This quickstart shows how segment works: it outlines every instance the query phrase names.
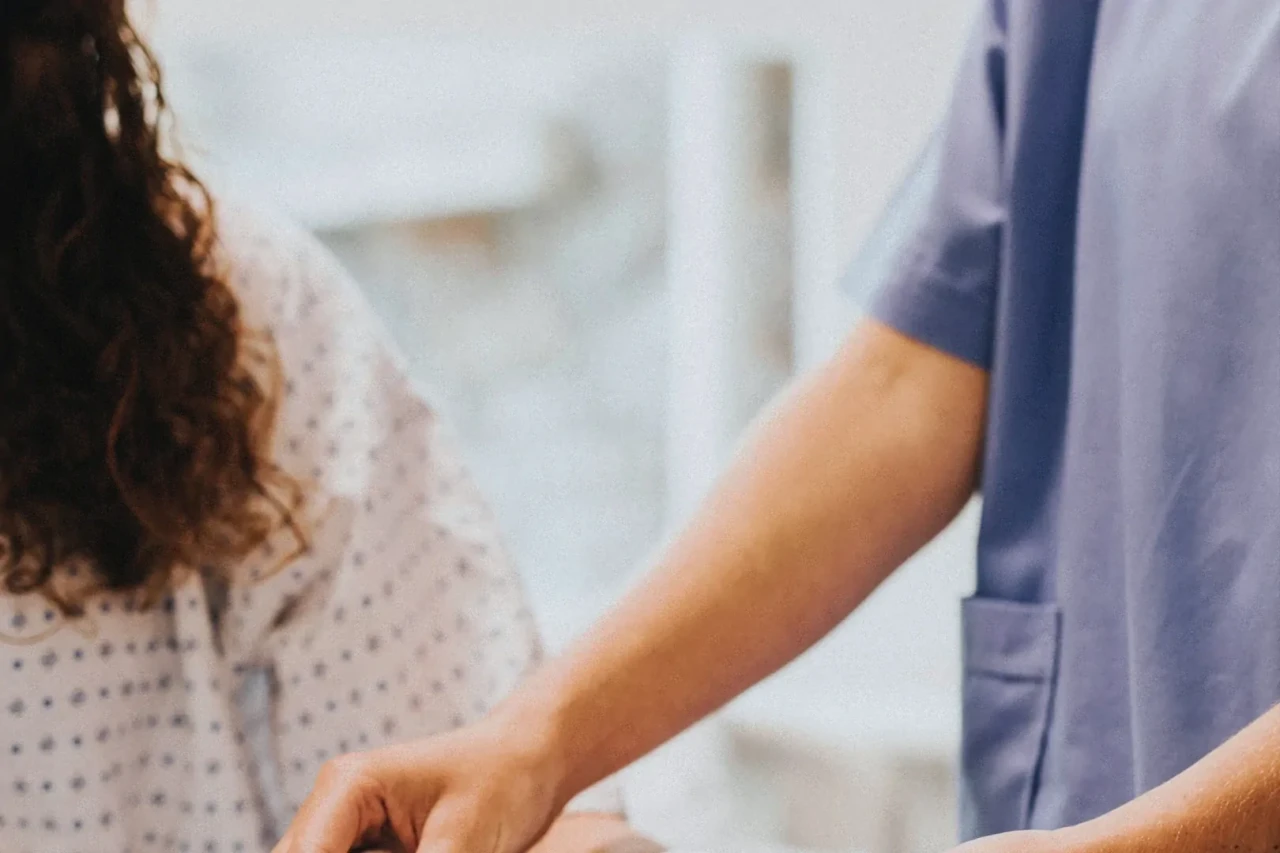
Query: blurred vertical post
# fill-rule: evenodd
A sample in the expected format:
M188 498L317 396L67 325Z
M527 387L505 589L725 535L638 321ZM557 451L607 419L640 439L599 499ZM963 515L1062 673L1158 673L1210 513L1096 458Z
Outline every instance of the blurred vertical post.
M691 38L675 42L671 55L669 83L667 277L669 300L669 371L666 438L667 526L673 529L687 520L720 471L735 429L736 355L744 325L735 321L744 285L749 195L757 135L747 131L752 103L747 64L728 45L714 39ZM704 849L772 834L759 813L745 814L733 805L741 800L741 783L735 777L722 727L713 719L692 729L628 770L629 811L634 824L674 847Z
M748 85L743 63L726 45L713 39L691 37L676 43L671 55L668 169L667 273L670 333L666 465L669 522L681 523L696 506L719 471L730 437L734 377L732 373L737 292L742 285L748 185L751 175L751 137L746 131Z

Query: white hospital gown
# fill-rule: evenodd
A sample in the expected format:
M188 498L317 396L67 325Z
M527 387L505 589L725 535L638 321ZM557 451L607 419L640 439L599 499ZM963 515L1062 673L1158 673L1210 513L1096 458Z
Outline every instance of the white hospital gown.
M85 618L67 622L38 596L0 597L0 846L2 853L250 853L267 849L327 758L452 729L476 719L512 688L540 657L537 630L488 508L468 477L434 412L410 383L403 364L358 290L315 241L301 232L228 206L219 227L231 278L248 320L272 331L286 380L277 433L278 460L307 486L310 551L291 559L294 540L283 531L235 570L236 582L219 586L192 576L152 611L141 612L127 594L94 598ZM262 671L270 680L267 730L256 738L242 698ZM574 803L576 809L622 811L615 787L607 782Z

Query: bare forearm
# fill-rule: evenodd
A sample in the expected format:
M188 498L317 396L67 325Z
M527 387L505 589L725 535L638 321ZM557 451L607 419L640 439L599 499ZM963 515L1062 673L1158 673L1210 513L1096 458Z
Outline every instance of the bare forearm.
M530 682L510 703L511 719L550 720L564 758L566 796L629 763L800 654L863 601L892 570L950 521L972 492L981 433L986 381L981 373L875 326L862 331L833 363L795 391L777 413L759 427L703 511L660 560L657 571L576 647Z
M1066 833L1077 849L1097 853L1154 853L1174 850L1187 853L1271 853L1280 848L1280 708L1273 709L1226 744L1173 780L1103 817Z

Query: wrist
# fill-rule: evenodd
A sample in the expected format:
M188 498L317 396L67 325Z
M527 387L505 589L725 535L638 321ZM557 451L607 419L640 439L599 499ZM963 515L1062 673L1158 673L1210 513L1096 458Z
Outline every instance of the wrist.
M564 721L564 715L556 703L532 690L522 688L492 710L486 722L505 740L514 740L519 744L518 749L526 755L543 788L552 796L557 814L580 791L573 786L574 754Z

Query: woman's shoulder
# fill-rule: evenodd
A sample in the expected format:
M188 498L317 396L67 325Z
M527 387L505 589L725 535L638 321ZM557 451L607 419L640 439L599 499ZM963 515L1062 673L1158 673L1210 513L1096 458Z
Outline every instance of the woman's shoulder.
M241 308L250 324L267 328L275 335L326 317L346 317L348 322L363 314L363 302L358 290L331 251L316 237L284 214L267 206L230 193L219 193L215 201L215 227L218 261L228 284L241 302Z

